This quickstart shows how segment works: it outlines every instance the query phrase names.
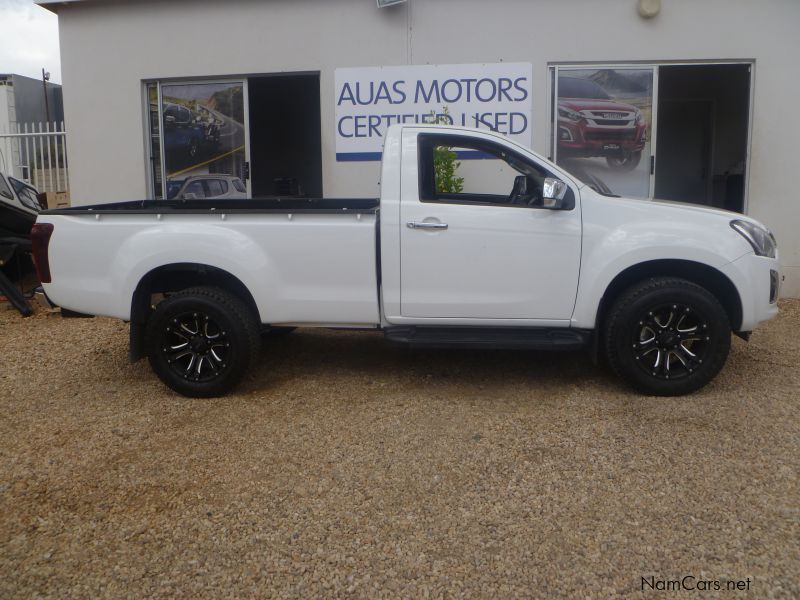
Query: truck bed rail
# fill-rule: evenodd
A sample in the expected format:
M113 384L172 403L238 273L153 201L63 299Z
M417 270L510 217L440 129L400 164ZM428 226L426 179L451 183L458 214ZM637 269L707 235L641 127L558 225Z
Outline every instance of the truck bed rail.
M323 214L355 212L369 214L377 212L379 205L379 198L293 198L270 197L254 199L187 200L153 200L131 201L64 208L42 211L42 215L55 215L74 216L88 214L153 214L160 213L203 214L211 212L240 213L300 213L304 212Z

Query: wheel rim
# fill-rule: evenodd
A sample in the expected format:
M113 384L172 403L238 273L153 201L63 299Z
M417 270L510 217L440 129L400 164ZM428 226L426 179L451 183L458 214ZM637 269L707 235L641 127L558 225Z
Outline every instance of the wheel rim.
M164 328L161 347L162 353L171 370L185 379L198 382L206 382L217 378L228 368L230 345L227 333L217 321L207 314L200 312L186 312L173 317Z
M707 359L710 347L711 333L708 321L703 314L691 306L673 303L657 306L643 314L634 329L632 347L637 364L651 376L665 380L685 378L697 370Z

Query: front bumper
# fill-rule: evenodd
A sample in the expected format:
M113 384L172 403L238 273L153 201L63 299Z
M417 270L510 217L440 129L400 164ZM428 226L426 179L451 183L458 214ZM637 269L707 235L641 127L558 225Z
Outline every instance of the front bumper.
M751 252L725 266L720 270L734 283L738 291L742 305L742 322L738 331L751 331L761 323L777 316L778 312L777 300L779 296L779 289L782 277L778 255L773 258L757 256Z

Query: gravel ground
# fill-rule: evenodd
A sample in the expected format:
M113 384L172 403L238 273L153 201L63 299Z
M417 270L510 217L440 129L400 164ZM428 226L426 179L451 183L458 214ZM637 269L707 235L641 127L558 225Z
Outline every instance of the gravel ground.
M0 307L0 596L161 597L235 596L604 597L641 594L642 577L664 580L690 576L723 582L749 579L753 598L800 596L800 492L797 485L800 450L800 301L785 301L780 318L759 328L748 345L735 338L728 366L709 387L690 397L667 399L635 395L583 354L456 352L410 352L384 344L381 334L303 330L265 345L261 365L232 397L192 401L169 392L151 373L146 362L127 363L127 326L108 319L70 320L42 311L27 321Z

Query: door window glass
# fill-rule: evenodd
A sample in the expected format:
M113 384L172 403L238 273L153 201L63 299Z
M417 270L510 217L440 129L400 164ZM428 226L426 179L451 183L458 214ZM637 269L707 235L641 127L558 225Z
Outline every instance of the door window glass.
M218 179L211 179L206 181L207 187L207 197L217 197L221 196L226 193L227 189L227 185L223 186L224 182Z
M514 206L542 206L542 187L545 178L554 176L541 166L501 145L474 138L423 134L420 138L419 150L420 158L420 196L423 201L454 203L469 203Z

